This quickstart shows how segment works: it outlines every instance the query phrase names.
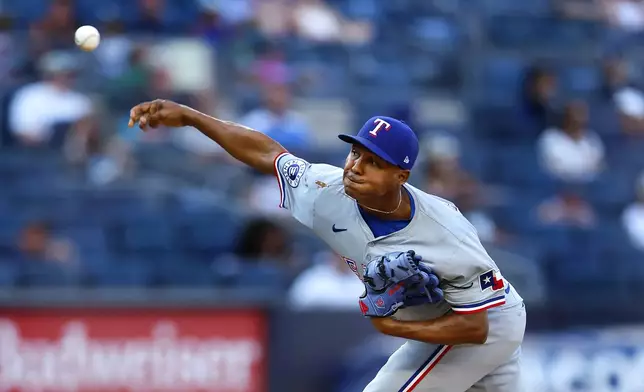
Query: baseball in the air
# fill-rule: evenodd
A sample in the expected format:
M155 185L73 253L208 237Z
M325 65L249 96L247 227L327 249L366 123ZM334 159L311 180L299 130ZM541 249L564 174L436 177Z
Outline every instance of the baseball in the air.
M75 33L75 44L81 49L85 51L91 51L95 50L98 46L100 42L100 34L98 30L94 27L89 25L85 25L78 28Z

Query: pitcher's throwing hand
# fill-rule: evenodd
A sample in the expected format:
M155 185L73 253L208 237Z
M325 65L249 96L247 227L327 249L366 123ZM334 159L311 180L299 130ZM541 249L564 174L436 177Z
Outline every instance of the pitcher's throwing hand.
M189 125L188 120L189 115L192 110L188 107L168 100L155 100L148 102L142 103L131 109L128 126L131 127L138 123L140 128L145 131L148 127L155 128L161 125L172 127L181 127Z

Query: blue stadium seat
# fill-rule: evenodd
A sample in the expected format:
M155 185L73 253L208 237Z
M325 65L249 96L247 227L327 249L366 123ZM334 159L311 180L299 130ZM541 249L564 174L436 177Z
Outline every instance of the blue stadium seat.
M526 15L545 16L549 14L551 10L551 2L548 0L532 0L524 2L519 2L512 0L469 0L464 3L464 7L472 7L472 9L478 12L482 12L488 15L518 15L516 16Z
M168 23L172 25L175 28L180 28L189 29L198 18L199 11L197 3L193 1L173 0L166 0L166 12Z
M237 277L236 281L237 285L242 286L262 288L278 288L285 289L288 282L287 281L284 271L275 265L272 265L265 261L260 260L255 263L250 262L246 265L243 266L242 273Z
M123 232L124 246L126 250L135 252L140 251L161 251L170 250L175 247L175 239L174 234L170 226L162 221L148 221L144 222L138 222L129 224L125 226Z
M0 222L0 248L12 248L16 246L18 242L20 231L22 226L19 222L11 221Z
M608 260L618 258L622 259L626 255L633 255L637 253L633 248L621 222L618 218L611 221L604 220L598 228L596 239L598 245L601 249L604 258Z
M570 51L572 47L580 50L597 42L600 30L599 26L591 22L567 20L563 21L551 18L544 18L508 16L497 16L490 19L487 24L488 35L492 44L499 48L508 49L527 50L531 49L540 50L555 50Z
M513 126L513 119L514 113L509 107L500 105L495 105L503 102L507 103L515 99L509 94L502 94L497 97L490 97L491 102L488 101L488 105L482 103L487 101L486 95L478 92L481 96L479 98L481 105L474 105L471 109L470 129L474 137L482 142L492 142L489 144L494 144L498 141L509 140L516 140L520 134ZM493 156L492 150L488 155ZM490 150L486 146L485 150Z
M468 137L472 135L460 138L462 151L468 151L468 154L462 154L460 158L460 162L463 168L469 173L473 175L477 178L487 182L492 174L490 173L491 169L490 166L493 162L493 158L487 148L485 148L485 142L482 141L475 137Z
M103 230L99 227L68 227L57 232L63 237L68 238L83 252L101 252L107 250L106 238Z
M43 261L39 262L35 261L21 260L21 279L22 283L30 287L63 287L79 285L82 280L82 274L75 267L71 266L62 265L55 261Z
M641 293L644 292L644 285L641 283L644 282L644 263L639 262L644 256L644 251L631 248L628 249L621 251L617 258L619 264L624 266L622 267L623 272L619 274L620 279L626 284L630 285L635 288Z
M617 211L621 211L626 204L632 201L634 196L633 182L629 175L621 174L616 172L608 174L593 184L589 189L588 196L591 202L604 211L616 213Z
M524 49L533 48L541 42L540 30L542 30L542 24L540 20L536 18L527 18L507 17L503 16L490 18L486 25L488 37L492 44L496 47L506 49Z
M526 232L530 235L530 239L540 243L546 257L558 257L557 255L565 254L567 251L575 246L567 228L562 226L545 226L537 224L532 226L532 232Z
M178 240L182 248L189 251L206 252L221 252L229 249L232 245L243 222L240 216L221 210L216 212L196 215L186 215L178 222Z
M527 189L535 193L540 193L543 195L551 195L556 188L556 184L554 180L545 173L540 164L534 146L530 145L502 145L497 148L495 148L493 154L495 162L494 170L496 174L496 179L502 183L516 188Z
M47 173L54 175L60 174L60 170L64 163L63 156L52 151L40 149L27 149L17 148L4 151L1 158L2 162L8 166L14 173L29 173L36 175Z
M542 31L545 47L549 48L569 51L570 48L581 49L594 45L601 39L603 31L603 24L590 21L566 19L553 19L545 19L545 29Z
M300 232L293 235L293 240L294 246L303 248L302 250L311 255L321 251L328 251L328 245L318 238L311 233L307 231L308 232Z
M615 150L611 151L616 155L612 157L614 163L618 164L623 168L630 166L638 170L638 173L644 166L644 154L641 153L644 151L644 141L637 138L625 137L620 138L618 143L615 143Z
M99 286L110 287L144 287L149 286L155 283L155 274L154 269L150 261L142 258L128 257L119 260L115 263L93 266L90 272L92 282Z
M380 17L381 9L377 0L329 0L329 2L336 7L341 12L349 18L361 20L376 20Z
M452 20L442 17L427 17L416 20L413 24L413 31L412 35L415 39L415 44L422 50L426 52L447 52L451 53L459 47L461 40L461 33L458 25Z
M99 193L83 200L85 204L85 209L101 222L133 222L153 218L162 214L158 211L156 211L153 207L143 201L139 196L132 194L113 195L107 194L104 195Z
M2 4L7 9L3 10L11 15L15 15L20 23L17 27L22 26L34 21L39 20L46 14L49 7L49 0L26 0L24 1L8 1Z
M466 2L468 0L411 0L409 9L413 11L414 15L457 15L463 12L463 7L467 7Z
M600 87L601 81L601 75L599 69L592 65L565 65L558 68L559 80L559 85L564 93L573 94L578 93L589 94L595 92Z
M442 89L455 89L459 87L462 82L460 67L458 59L453 56L448 56L438 55L434 53L427 53L409 61L405 61L406 72L409 74L411 83L413 83L414 87L422 91L427 88Z
M519 57L497 56L488 56L472 59L475 65L467 68L467 72L471 72L470 83L470 88L473 89L472 94L477 102L485 102L487 106L495 104L500 105L510 105L514 103L516 99L525 68L525 60Z
M590 120L590 127L596 132L600 134L604 143L607 144L609 150L612 146L612 137L610 140L607 136L616 136L621 135L621 128L619 116L617 111L610 100L603 98L605 99L588 99Z
M203 263L197 260L193 260L185 256L172 262L164 262L159 265L155 274L159 277L159 282L164 285L182 287L208 287L216 285L220 280L208 263Z
M306 153L306 156L302 156L312 163L325 163L341 167L343 166L348 154L348 149L340 148L343 146L338 146L341 147L331 150L320 150L316 149Z
M20 275L20 265L14 260L9 259L5 260L0 258L0 288L5 287L11 287L18 284Z
M606 272L601 270L601 265L594 260L589 260L582 257L577 257L573 254L570 254L565 257L557 258L551 265L552 274L549 276L560 284L591 282L593 283L601 281L601 277Z
M100 24L106 21L119 19L126 14L125 8L121 6L118 1L111 0L113 1L97 3L91 0L75 0L75 8L77 13L77 17L85 23L90 24Z
M568 249L550 254L551 258L548 267L549 271L548 275L553 283L560 287L585 293L595 286L600 290L604 289L608 286L613 287L619 282L620 268L624 267L615 260L601 257L597 250L595 233L587 231L573 229L567 234L571 236L571 245Z
M377 84L373 86L373 90L378 90L378 94L382 94L383 90L389 87L397 86L401 89L404 89L410 86L411 80L404 64L393 62L386 63L378 63L376 71L377 79Z

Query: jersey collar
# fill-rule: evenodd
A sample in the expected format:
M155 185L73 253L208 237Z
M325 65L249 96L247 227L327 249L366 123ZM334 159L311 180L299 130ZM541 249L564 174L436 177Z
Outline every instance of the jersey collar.
M374 237L373 233L364 219L361 213L358 203L354 199L354 207L356 210L361 228L366 234L369 242L374 241L379 241L388 237L402 233L404 233L410 229L417 219L418 214L417 212L419 207L418 205L418 201L415 195L412 187L405 183L403 186L408 192L410 196L413 200L415 207L413 211L413 215L410 220L409 224L402 229L393 233L386 235L378 237Z

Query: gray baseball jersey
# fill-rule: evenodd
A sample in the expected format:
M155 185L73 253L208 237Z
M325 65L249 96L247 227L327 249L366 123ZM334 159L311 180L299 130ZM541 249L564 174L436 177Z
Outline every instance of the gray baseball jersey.
M361 279L365 265L372 260L388 252L414 250L423 257L423 262L440 277L445 300L437 304L427 304L398 310L394 317L403 320L427 320L439 317L450 311L461 313L473 313L488 309L500 312L504 309L523 308L522 299L501 273L480 242L475 229L451 202L421 191L410 185L404 185L414 200L415 213L408 225L401 230L388 235L376 238L364 220L355 201L345 194L342 178L343 169L325 164L311 164L287 152L275 158L275 168L281 193L280 206L289 210L295 219L311 229L345 260L353 272ZM375 380L382 379L377 386L368 386L368 391L422 390L459 392L457 389L436 385L449 383L439 377L429 378L424 375L410 390L411 383L402 388L406 381L400 377L413 376L427 360L427 354L440 351L441 347L411 341L400 349L409 350L405 355L406 371L397 370L394 377L381 376L387 364ZM438 352L441 366L449 366L449 357L460 351L446 346L441 346L451 352ZM494 324L506 322L502 316L490 317L490 337L494 336ZM507 339L522 340L523 331L519 317L508 317L521 331L520 339L515 334ZM505 339L502 335L481 346L492 350L494 344ZM496 364L496 368L510 361L517 347L503 360ZM470 387L489 373L485 372L471 382ZM460 368L458 373L462 379L468 370ZM487 391L505 391L510 389L495 388ZM431 368L436 369L438 365L434 363ZM483 354L481 361L487 360Z

